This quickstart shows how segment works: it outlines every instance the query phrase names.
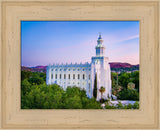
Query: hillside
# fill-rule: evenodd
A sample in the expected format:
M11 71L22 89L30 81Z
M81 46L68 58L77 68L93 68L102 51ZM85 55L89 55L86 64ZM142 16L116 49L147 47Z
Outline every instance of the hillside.
M113 62L109 63L111 67L112 72L113 71L130 71L139 70L139 64L137 65L132 65L128 63ZM29 67L22 66L21 69L21 70L25 71L38 72L42 72L46 73L46 67L48 66L43 66Z
M128 63L124 63L116 62L111 62L113 63L109 63L112 69L113 68L130 68L135 66L139 66L139 64L137 65L132 65Z
M41 72L46 73L46 66L42 66L30 67L21 66L21 70L24 71L38 72Z

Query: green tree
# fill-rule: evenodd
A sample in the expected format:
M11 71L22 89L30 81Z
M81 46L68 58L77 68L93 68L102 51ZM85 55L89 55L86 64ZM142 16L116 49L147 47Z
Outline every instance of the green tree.
M124 107L121 102L117 102L119 103L115 106L119 109L123 109Z
M32 72L28 71L21 71L21 80L27 79L31 77L32 76Z
M124 72L119 75L119 80L118 81L120 86L121 86L127 89L127 86L130 81L130 75L132 74Z
M97 72L95 75L94 83L93 96L93 97L97 98Z
M79 87L74 86L72 87L67 87L66 92L68 98L71 97L77 96L81 97L81 93L82 95L81 91L82 92Z
M117 78L117 73L115 73L111 72L111 76L112 86L113 89L115 87Z
M135 109L139 109L139 102L137 101L133 104L132 108Z
M79 92L81 92L81 98L85 97L86 99L87 97L85 89L83 89Z
M81 109L82 107L81 98L80 97L76 95L77 96L67 98L65 101L65 108L68 109Z
M97 100L93 97L94 98L90 99L89 100L86 104L84 108L87 109L102 109L100 102L96 101Z
M118 94L122 89L122 87L118 85L114 85L116 86L112 87L112 94L116 96L118 96Z
M113 105L106 104L105 107L105 109L115 109L117 108Z
M41 73L38 75L42 78L43 78L44 81L46 81L46 74L45 73Z
M118 98L118 99L123 100L139 100L139 94L137 90L133 89L123 89L120 93L119 91Z
M35 77L31 77L33 78L29 78L28 80L32 85L36 84L37 85L43 84L44 82L43 78Z
M127 109L132 109L133 107L131 103L130 102L127 106Z
M134 71L136 72L132 72L131 75L131 80L135 85L135 87L138 91L139 93L139 71Z
M45 84L45 80L44 80L46 76L44 73L36 72L29 72L29 73L24 71L22 75L23 79L21 82L21 108L24 109L103 109L100 102L95 100L97 99L94 97L91 100L87 97L85 89L79 89L81 88L75 86L71 87L67 87L66 91L64 91L62 87L56 84L48 85ZM118 94L118 98L123 100L127 99L128 100L139 100L139 94L137 90L138 89L125 89L125 88L120 91L119 92L117 88ZM130 109L128 108L134 109L138 109L139 107L139 102L136 102L132 105L124 105L124 109ZM120 109L120 105L116 107L112 104L108 103L104 103L106 104L105 109ZM97 75L95 75L95 81L94 88L96 92L95 93L95 94L97 98ZM134 80L131 82L135 81L134 76L138 74L136 73L132 73L134 74L129 75L129 80ZM102 100L103 91L100 90L101 94L101 98ZM124 74L123 72L120 76L121 76L125 75Z
M25 80L21 81L21 94L23 95L27 94L26 93L31 91L32 86L28 81L27 79L23 79Z

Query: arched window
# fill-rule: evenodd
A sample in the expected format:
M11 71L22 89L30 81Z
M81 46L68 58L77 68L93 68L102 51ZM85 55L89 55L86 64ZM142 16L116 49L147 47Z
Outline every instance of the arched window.
M53 74L51 74L51 79L53 79Z
M61 78L61 73L60 75L60 80Z
M64 74L64 79L66 79L66 74Z
M70 79L70 73L68 76L68 79Z
M83 73L83 79L85 79L85 75Z
M75 74L73 74L73 79L75 79Z
M55 79L57 79L57 74L55 74Z
M78 74L78 79L80 79L80 74Z

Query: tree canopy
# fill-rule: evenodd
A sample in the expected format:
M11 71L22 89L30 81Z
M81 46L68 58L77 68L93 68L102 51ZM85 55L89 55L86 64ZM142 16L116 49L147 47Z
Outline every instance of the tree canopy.
M116 96L118 96L116 97L120 100L139 100L139 71L134 71L136 72L129 73L123 72L119 74L118 73L118 78L117 80L117 73L111 73L112 87L112 94ZM131 85L132 83L132 86L135 85L135 87L127 87ZM116 83L118 80L118 86Z
M81 88L74 86L70 87L68 86L65 91L64 89L63 91L62 87L56 84L48 85L46 85L46 74L44 73L36 72L22 71L21 74L21 108L24 109L103 109L100 102L96 100L97 94L97 75L95 75L93 95L94 97L90 99L90 98L87 97L85 89L79 89ZM119 79L118 84L122 86L116 86L116 79L117 77L115 73L112 73L112 83L115 82L115 84L112 84L112 90L115 90L116 95L118 99L125 100L139 100L139 91L138 93L139 87L139 72L129 73L123 73L118 75ZM121 107L121 103L117 107L106 104L105 109L116 109L121 108ZM135 84L135 89L128 87L127 86L129 82L131 82ZM133 108L137 109L139 106L139 104L134 104L136 105L130 106L131 108ZM100 91L102 95L105 90L104 87L102 87L99 91ZM122 107L123 109L129 109L129 107L129 106L124 106L126 107Z

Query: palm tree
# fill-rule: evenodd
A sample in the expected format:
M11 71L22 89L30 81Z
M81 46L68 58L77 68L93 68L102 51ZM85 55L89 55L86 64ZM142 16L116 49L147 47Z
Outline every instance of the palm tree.
M102 85L101 88L99 90L101 93L101 103L102 101L102 96L105 91L105 89Z
M116 96L118 96L118 93L121 91L122 87L118 85L115 85L112 89L112 94Z

